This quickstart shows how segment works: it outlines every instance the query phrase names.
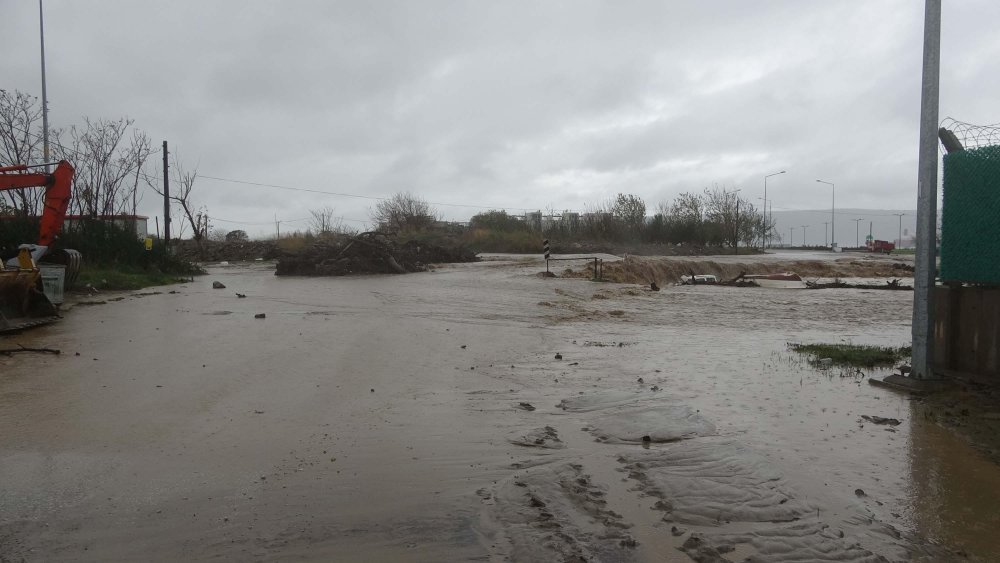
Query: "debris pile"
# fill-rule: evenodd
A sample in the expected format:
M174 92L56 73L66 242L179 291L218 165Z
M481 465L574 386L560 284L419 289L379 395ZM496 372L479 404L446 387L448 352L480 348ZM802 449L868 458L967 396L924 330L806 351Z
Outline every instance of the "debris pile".
M282 257L276 264L276 275L338 276L356 274L403 273L426 271L429 264L438 263L471 262L477 260L474 252L463 247L446 247L413 240L400 244L382 233L366 232L353 237L332 241L317 242L298 254Z
M263 260L271 260L276 258L282 253L276 241L271 240L249 241L220 241L202 240L200 248L195 241L188 239L175 242L172 246L173 254L180 259L195 262L246 261Z

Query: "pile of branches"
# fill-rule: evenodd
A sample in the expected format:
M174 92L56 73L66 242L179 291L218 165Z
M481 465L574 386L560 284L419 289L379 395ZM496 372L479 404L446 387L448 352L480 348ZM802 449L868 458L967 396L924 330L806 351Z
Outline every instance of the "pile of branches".
M333 241L324 241L313 244L297 254L280 258L276 266L276 275L337 276L355 274L385 274L419 272L427 270L429 264L440 263L471 262L477 259L474 252L463 247L446 247L414 240L399 244L390 235L374 232L366 232L355 236Z

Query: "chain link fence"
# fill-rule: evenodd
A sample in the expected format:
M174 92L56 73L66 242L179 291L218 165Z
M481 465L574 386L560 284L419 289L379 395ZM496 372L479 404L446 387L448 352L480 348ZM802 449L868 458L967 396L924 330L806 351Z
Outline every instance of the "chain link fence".
M943 158L943 203L941 217L941 254L940 275L941 281L950 281L1000 286L1000 144L949 152Z

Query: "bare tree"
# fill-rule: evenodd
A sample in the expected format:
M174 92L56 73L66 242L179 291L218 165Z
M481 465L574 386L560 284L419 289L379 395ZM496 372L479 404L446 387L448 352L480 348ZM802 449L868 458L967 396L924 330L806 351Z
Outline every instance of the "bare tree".
M739 197L736 191L727 191L725 187L720 188L717 186L711 189L705 188L704 193L705 208L707 218L712 222L720 226L722 239L726 244L735 247L739 233L736 222L738 214Z
M716 187L712 189L706 188L704 199L707 218L721 229L721 237L723 241L731 246L735 247L739 241L750 241L756 238L762 228L763 220L762 214L747 200L740 197L737 191L728 191L724 188Z
M399 192L387 199L379 201L370 213L371 218L380 230L396 231L421 230L433 226L435 219L435 215L427 202L419 197L408 192Z
M19 91L12 92L0 89L0 166L19 164L36 164L41 158L41 135L35 129L40 129L41 107L38 98ZM0 191L0 208L26 217L40 214L45 191L32 188Z
M68 146L56 143L56 152L60 157L73 160L76 171L74 178L74 198L71 203L72 212L95 219L113 215L129 213L134 215L138 200L138 188L144 165L152 152L150 140L145 133L133 128L133 120L122 118L115 120L100 119L94 122L85 117L83 127L70 127Z
M322 235L343 232L343 222L342 218L334 216L335 210L332 206L325 206L319 209L310 210L311 217L309 220L309 228L318 235Z

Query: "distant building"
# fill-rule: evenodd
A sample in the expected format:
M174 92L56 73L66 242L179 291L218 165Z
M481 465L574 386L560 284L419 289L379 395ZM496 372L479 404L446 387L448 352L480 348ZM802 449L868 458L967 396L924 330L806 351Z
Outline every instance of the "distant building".
M542 215L541 211L536 211L534 212L526 212L524 217L526 222L530 229L537 231L542 231Z
M83 221L96 219L101 221L110 222L120 227L127 229L131 229L134 223L135 235L140 239L144 239L148 236L148 217L139 215L116 214L118 215L103 215L93 218L89 216L79 215L67 215L64 222L63 230L73 230L77 225Z
M579 229L580 215L578 212L567 212L562 213L562 224L568 232L574 232Z

